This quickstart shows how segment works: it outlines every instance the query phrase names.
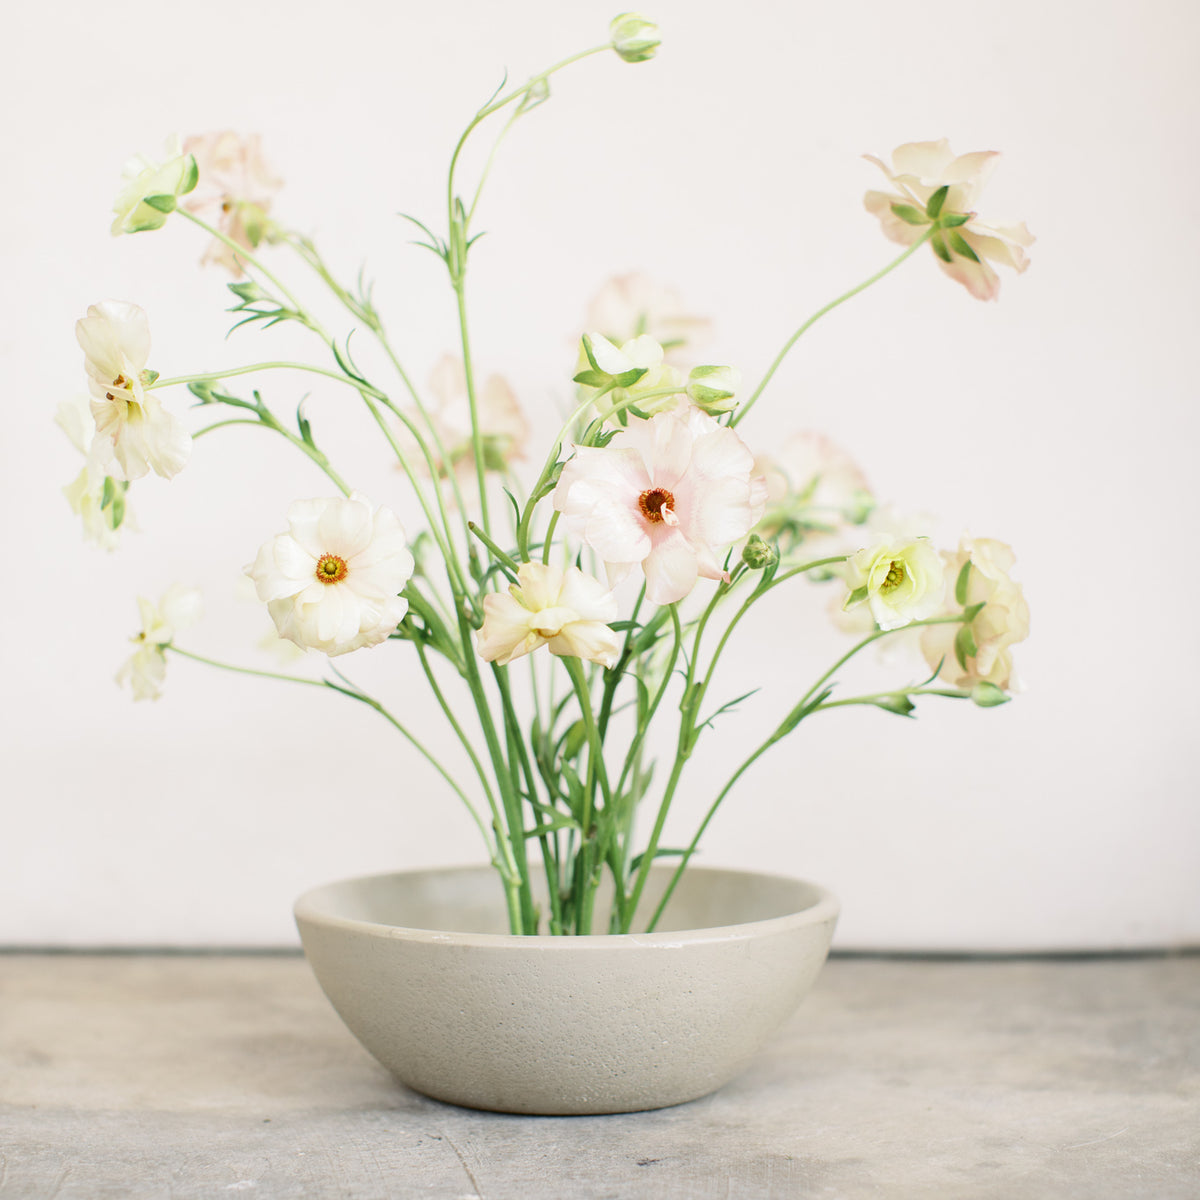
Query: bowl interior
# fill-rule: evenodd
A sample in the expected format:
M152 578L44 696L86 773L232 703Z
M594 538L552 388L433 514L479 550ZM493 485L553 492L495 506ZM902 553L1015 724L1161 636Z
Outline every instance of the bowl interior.
M311 917L446 932L481 934L508 934L503 891L498 875L490 866L415 871L358 878L325 885L304 895L296 909ZM659 933L715 928L775 919L834 906L832 898L820 888L800 880L736 870L690 867L682 878L655 930ZM643 930L674 873L671 867L653 868L639 910L635 931ZM606 880L597 898L595 934L606 933L605 921L611 899L611 884ZM541 908L546 910L544 887Z

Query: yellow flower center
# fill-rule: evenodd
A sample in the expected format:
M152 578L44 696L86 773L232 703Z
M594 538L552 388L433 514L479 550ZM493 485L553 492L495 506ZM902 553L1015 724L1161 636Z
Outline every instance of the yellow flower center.
M326 584L335 584L340 582L348 575L348 568L344 559L337 555L326 553L321 556L317 563L315 573L317 579Z
M673 513L674 509L675 498L671 492L662 488L654 488L644 491L639 497L638 504L642 514L649 523L663 523L666 519L666 513Z
M889 592L900 586L904 581L906 574L904 563L899 560L891 560L888 572L880 588L881 592Z

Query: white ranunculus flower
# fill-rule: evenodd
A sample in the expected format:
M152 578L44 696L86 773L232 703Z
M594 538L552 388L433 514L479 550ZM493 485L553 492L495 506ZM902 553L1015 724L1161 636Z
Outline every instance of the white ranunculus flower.
M151 470L168 479L185 466L191 451L191 438L180 420L164 408L160 400L149 390L158 375L146 369L151 344L146 312L135 304L111 300L89 307L86 317L76 322L76 337L84 353L96 433L93 449L101 466L115 460L119 468L111 473L127 480L139 479Z
M606 586L573 566L564 571L534 561L519 566L517 584L510 585L508 594L490 593L484 597L484 622L477 634L478 652L485 660L505 664L546 644L555 656L583 658L612 668L620 655L620 636L608 626L618 615L617 601Z
M134 653L121 668L116 677L118 685L131 684L134 700L159 699L165 675L165 647L173 641L176 634L192 626L199 620L202 610L202 599L199 591L175 583L163 596L157 605L143 597L137 597L142 629L131 640L136 647Z
M177 135L172 135L165 144L162 159L155 160L146 155L139 155L127 161L123 169L123 183L114 204L115 217L111 230L113 235L151 230L161 227L180 196L192 191L197 181L197 165L191 154L184 152ZM156 204L146 203L147 198L155 198Z
M61 401L54 420L85 458L84 466L74 480L62 489L73 511L81 518L86 538L107 550L115 549L119 540L118 528L133 525L125 501L126 484L115 480L107 482L109 477L93 451L95 428L87 397L81 397L75 401Z
M946 227L933 234L931 244L941 269L980 299L996 299L1000 282L989 262L995 262L1023 272L1029 263L1025 250L1036 240L1023 223L986 223L979 220L973 206L999 155L995 152L975 152L955 157L946 138L935 142L906 143L893 152L891 168L876 157L864 156L882 170L894 187L894 192L868 191L864 199L865 207L880 219L887 238L908 246L924 234L932 220L924 213L929 200L943 185L948 189L939 215Z
M765 483L754 471L753 456L736 432L694 408L687 411L661 413L647 420L634 418L603 448L575 446L574 456L564 465L553 498L570 531L597 552L606 565L610 584L616 585L638 563L646 575L646 598L659 605L677 602L689 593L699 578L727 579L717 553L749 532L764 511Z
M866 603L879 629L892 630L933 615L941 608L944 592L944 575L941 557L927 538L905 538L885 536L857 552L846 562L845 577L850 593L845 603L847 610Z
M955 649L955 638L961 626L952 624L929 626L922 631L921 648L931 670L939 667L940 677L956 686L970 688L983 681L1005 690L1015 690L1011 646L1029 636L1030 613L1021 586L1008 575L1016 558L1010 546L995 539L962 538L956 553L945 553L945 611L950 614L984 601L984 606L969 626L977 652L959 663ZM954 593L959 576L968 560L971 566L967 579L965 604L958 603Z
M347 498L322 498L293 502L288 511L289 529L261 546L255 562L244 569L254 581L259 599L266 603L279 635L302 647L319 649L331 657L385 641L408 611L408 600L399 594L411 576L415 565L400 522L389 509L374 506L358 492Z

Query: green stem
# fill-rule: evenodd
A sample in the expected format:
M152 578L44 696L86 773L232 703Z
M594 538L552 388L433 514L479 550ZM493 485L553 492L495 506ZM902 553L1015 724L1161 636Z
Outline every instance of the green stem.
M386 394L363 382L351 378L343 373L309 364L284 361L273 361L260 363L219 371L179 377L156 381L153 386L154 391L165 387L191 383L218 382L237 376L275 369L292 369L323 376L348 385L359 391L365 391L378 400L387 401Z
M736 426L748 413L784 359L801 336L821 317L883 278L913 254L931 235L937 226L933 226L892 262L866 280L821 308L800 326L780 351L750 398L730 420L730 427Z

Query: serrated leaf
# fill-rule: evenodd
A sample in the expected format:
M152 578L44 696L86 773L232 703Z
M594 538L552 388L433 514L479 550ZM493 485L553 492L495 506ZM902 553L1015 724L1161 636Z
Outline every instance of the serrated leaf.
M172 194L157 194L144 197L142 202L161 213L172 213L176 207L176 197Z
M921 210L911 205L900 203L891 204L891 212L905 223L916 226L929 224L929 220Z
M926 213L929 218L934 219L938 218L944 205L949 189L948 185L941 185L930 197L926 205Z

